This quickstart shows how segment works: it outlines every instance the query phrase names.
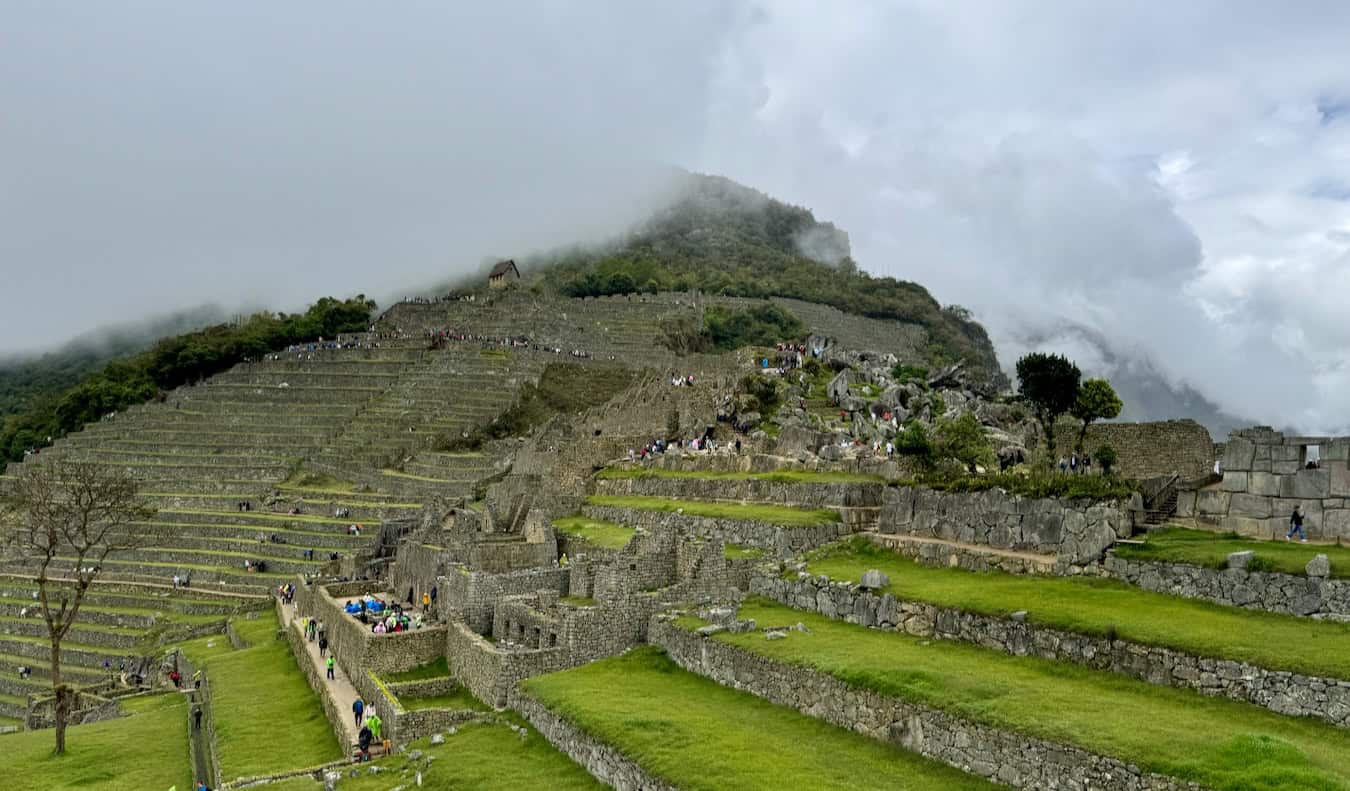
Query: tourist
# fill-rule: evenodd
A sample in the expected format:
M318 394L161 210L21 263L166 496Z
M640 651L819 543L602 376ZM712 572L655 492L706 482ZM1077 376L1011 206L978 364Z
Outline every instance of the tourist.
M327 679L331 681L335 679L335 661L333 655L328 655L326 662L326 671Z
M1087 475L1091 473L1091 459L1089 455L1085 454L1082 459L1081 470L1081 474Z
M1067 471L1067 462L1065 458L1061 457L1058 464L1061 475Z
M1302 543L1306 543L1307 539L1304 531L1303 524L1304 517L1301 505L1294 508L1290 521L1290 529L1286 536L1286 541L1290 541L1295 534L1298 534Z
M325 656L328 646L328 642L326 637L320 637L318 641L318 645L320 653L321 658Z
M1078 457L1076 453L1072 454L1071 455L1069 463L1069 470L1071 474L1077 474L1078 470Z
M362 726L358 735L358 744L360 752L359 761L366 762L370 760L370 754L369 750L373 735L368 726Z
M360 726L362 722L364 710L364 703L359 697L352 703L352 709L354 716L354 724Z
M422 605L424 611L430 608L431 601L429 592L423 592L422 599Z
M176 590L179 586L179 575L176 574L172 576L172 587Z
M366 725L370 730L373 739L377 741L381 740L382 721L378 715L377 711L372 708L369 713L366 720Z

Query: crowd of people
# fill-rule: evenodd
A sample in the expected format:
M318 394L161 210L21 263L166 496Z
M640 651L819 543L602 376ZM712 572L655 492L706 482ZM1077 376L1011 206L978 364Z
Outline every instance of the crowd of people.
M1061 457L1058 462L1058 469L1061 474L1071 474L1078 475L1091 473L1092 461L1090 455L1085 453L1081 457L1075 452L1067 458Z

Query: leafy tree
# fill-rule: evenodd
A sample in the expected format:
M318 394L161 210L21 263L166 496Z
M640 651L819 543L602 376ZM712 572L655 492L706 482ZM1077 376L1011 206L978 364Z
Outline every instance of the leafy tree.
M1097 419L1112 419L1120 414L1123 404L1108 381L1100 378L1092 378L1081 383L1070 413L1082 423L1075 447L1081 452L1089 425Z
M1020 393L1031 404L1046 435L1048 456L1052 464L1055 454L1054 421L1074 406L1078 391L1081 373L1077 366L1064 356L1041 353L1030 353L1018 360L1016 366Z
M741 390L750 397L749 408L753 411L758 411L766 419L776 412L782 402L782 397L777 384L775 380L757 373L745 375L741 381Z
M935 428L936 451L938 456L945 459L953 459L959 462L972 474L977 473L977 466L992 467L996 460L992 446L982 426L972 411L966 411L957 417L939 420Z
M786 310L775 304L770 303L743 309L730 309L716 306L710 307L705 311L705 330L712 348L723 352L747 346L769 346L782 341L800 338L806 334L806 328L799 319Z
M934 453L933 444L923 423L916 421L912 421L897 435L895 443L897 452L903 455L914 457L926 465L931 463Z
M88 589L99 575L104 562L115 553L148 546L160 538L159 529L147 524L155 512L139 503L136 482L125 472L85 462L59 462L25 465L2 501L4 521L15 525L5 534L6 554L32 568L38 591L38 604L47 629L50 645L51 676L54 698L55 754L64 753L68 720L77 695L63 680L61 673L61 643L77 621Z
M1118 453L1111 445L1102 445L1095 451L1094 456L1098 464L1102 469L1104 474L1110 474L1112 469L1118 462Z

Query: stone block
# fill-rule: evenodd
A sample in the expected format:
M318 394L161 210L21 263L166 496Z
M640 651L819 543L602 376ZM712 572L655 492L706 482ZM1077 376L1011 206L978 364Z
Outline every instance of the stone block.
M1292 444L1271 445L1272 462L1286 462L1291 461L1296 462L1300 461L1301 449L1298 445Z
M1305 565L1305 572L1309 577L1326 578L1330 576L1331 567L1329 559L1327 555L1319 553Z
M1229 509L1231 494L1227 492L1211 489L1198 491L1196 503L1196 516L1203 515L1223 516L1227 514Z
M1259 519L1265 519L1272 516L1272 504L1270 498L1252 494L1238 493L1233 495L1230 503L1229 514L1235 517L1245 517Z
M1324 470L1328 476L1329 495L1333 497L1350 497L1350 467L1338 462L1328 462L1328 469Z
M1280 478L1267 472L1254 472L1249 475L1248 491L1250 494L1271 497L1280 497Z
M874 590L883 588L890 584L890 580L888 575L876 569L869 569L861 575L860 587Z
M1226 516L1221 520L1220 525L1223 530L1230 531L1245 537L1267 539L1271 537L1268 519L1262 519L1232 516Z
M1234 437L1226 444L1223 457L1222 468L1225 472L1232 471L1249 471L1253 463L1256 446L1251 440Z
M1312 499L1320 500L1330 496L1329 477L1327 470L1312 470L1302 469L1297 471L1291 476L1285 476L1281 481L1281 496L1285 498Z
M1350 539L1350 509L1325 510L1323 517L1322 533L1323 537L1328 539L1335 538Z
M1182 491L1178 493L1176 516L1180 518L1191 518L1195 515L1197 496L1197 492L1191 491Z
M1244 492L1248 491L1249 481L1249 473L1244 471L1235 471L1225 468L1221 485L1222 490L1228 492Z
M1272 455L1271 450L1271 445L1264 443L1257 443L1255 448L1254 459L1255 462L1263 461L1268 463L1271 459Z
M1252 462L1252 472L1271 473L1272 469L1272 461L1267 457L1266 459L1257 459Z
M1289 461L1272 461L1270 473L1281 476L1292 475L1299 471L1300 467L1297 460Z
M1230 553L1226 559L1226 567L1230 569L1245 569L1255 553L1251 550Z
M1342 462L1343 467L1345 462L1350 462L1350 438L1337 438L1327 445L1322 447L1322 459L1324 463L1331 462Z

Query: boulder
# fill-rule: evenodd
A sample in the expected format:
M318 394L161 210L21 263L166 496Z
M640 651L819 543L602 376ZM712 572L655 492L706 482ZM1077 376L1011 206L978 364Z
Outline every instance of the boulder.
M1305 567L1306 574L1310 577L1321 578L1329 578L1331 569L1328 555L1319 553L1313 559L1309 561Z
M869 569L863 573L859 584L863 589L875 590L883 588L890 584L890 580L888 575L876 569Z
M850 379L848 370L842 371L830 381L827 387L827 395L833 403L838 403L849 394L849 387Z
M1226 559L1226 567L1230 569L1245 569L1254 556L1254 551L1248 550L1244 551L1234 552L1229 554Z

